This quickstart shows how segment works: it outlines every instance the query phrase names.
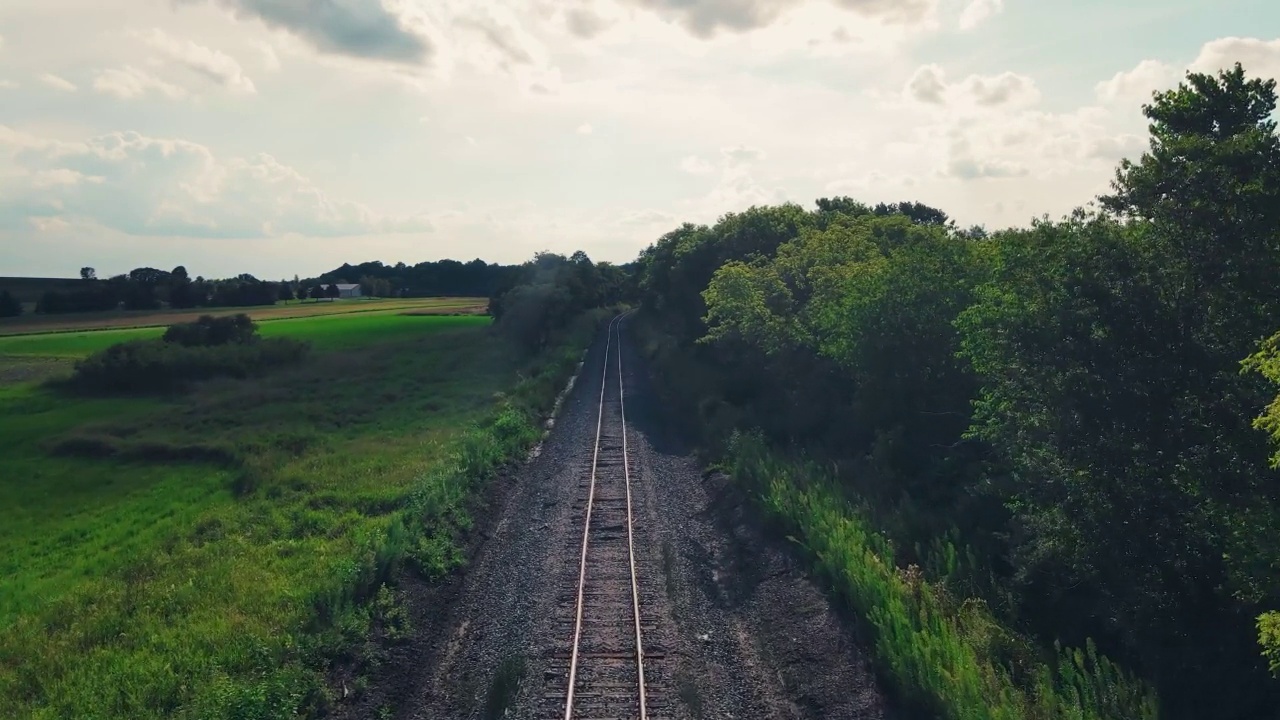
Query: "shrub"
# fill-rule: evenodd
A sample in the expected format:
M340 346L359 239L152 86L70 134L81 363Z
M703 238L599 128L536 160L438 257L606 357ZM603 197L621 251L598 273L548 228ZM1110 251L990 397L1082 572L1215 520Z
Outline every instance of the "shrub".
M246 378L276 366L294 364L309 351L309 344L291 339L275 338L246 343L206 346L191 346L155 340L133 341L116 345L95 354L78 363L70 383L78 389L89 392L143 392L172 391L192 382L221 377Z
M177 324L168 328L163 338L164 342L175 343L188 347L211 347L235 343L244 344L256 341L258 328L249 316L244 314L225 317L202 316L194 322Z

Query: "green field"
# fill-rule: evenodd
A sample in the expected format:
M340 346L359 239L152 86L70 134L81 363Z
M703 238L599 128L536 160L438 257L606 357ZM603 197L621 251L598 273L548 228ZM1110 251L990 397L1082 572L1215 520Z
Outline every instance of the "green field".
M290 337L312 341L318 348L327 349L358 347L362 342L381 341L418 333L424 326L460 328L488 325L489 317L477 315L442 316L400 314L396 311L335 314L304 318L261 321L260 326L263 337ZM165 327L137 328L0 336L0 357L32 356L58 358L78 358L124 341L159 337L165 332Z
M0 375L0 665L0 717L66 718L283 717L298 709L321 709L335 696L323 683L327 669L366 634L376 614L395 605L385 592L373 611L355 602L388 573L384 556L409 502L425 523L439 517L463 525L464 493L439 480L467 427L495 413L494 393L514 386L519 361L488 329L488 318L359 313L260 323L264 335L310 339L317 350L304 363L255 380L210 382L183 396L156 399L83 399L29 380L30 375ZM154 328L0 338L0 366L29 367L47 362L53 375L70 369L67 361L123 340L158 335ZM452 557L447 534L409 552L447 568Z
M269 321L357 313L414 313L447 315L462 314L486 314L487 300L483 298L451 297L396 299L365 298L330 301L293 302L253 307L230 307L141 310L123 310L59 314L26 314L18 317L0 318L0 336L93 330L165 327L175 323L192 321L203 315L220 316L246 314L256 321Z

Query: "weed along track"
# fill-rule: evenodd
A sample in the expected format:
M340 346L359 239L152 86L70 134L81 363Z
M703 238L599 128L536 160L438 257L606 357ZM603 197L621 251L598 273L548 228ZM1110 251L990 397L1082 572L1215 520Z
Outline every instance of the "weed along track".
M591 465L579 483L579 499L574 508L583 518L578 566L564 576L557 605L557 627L564 632L565 645L554 649L547 665L542 717L569 720L593 720L664 717L664 694L652 692L664 684L662 647L646 646L645 633L654 626L643 617L650 585L637 560L630 459L628 453L619 315L609 324Z

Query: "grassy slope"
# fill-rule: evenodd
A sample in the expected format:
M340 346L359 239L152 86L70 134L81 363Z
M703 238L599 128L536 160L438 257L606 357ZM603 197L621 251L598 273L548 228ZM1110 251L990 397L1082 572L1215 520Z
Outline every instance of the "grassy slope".
M341 601L415 488L451 451L463 427L492 413L494 391L513 384L516 368L509 354L484 328L486 318L353 315L264 323L264 333L309 337L324 351L303 365L258 381L210 384L192 396L171 400L86 400L62 398L32 384L0 387L0 573L6 580L0 595L0 715L43 717L271 717L297 706L324 704L316 671L369 619L343 610ZM76 337L12 338L3 353L72 355L100 347L99 335L119 341L123 332L101 332L91 342ZM54 456L51 449L70 437L82 448L116 450L112 460ZM182 462L182 458L225 457L228 463Z

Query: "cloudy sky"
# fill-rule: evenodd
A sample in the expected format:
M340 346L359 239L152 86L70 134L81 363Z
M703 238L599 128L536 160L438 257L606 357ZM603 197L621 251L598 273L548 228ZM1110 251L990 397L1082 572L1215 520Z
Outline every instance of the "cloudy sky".
M1117 159L1141 151L1146 127L1138 109L1153 89L1172 86L1185 69L1212 70L1239 60L1254 74L1280 77L1280 4L1272 0L521 0L5 0L0 5L0 275L71 276L88 264L107 274L145 265L215 276L251 272L265 278L315 274L347 261L458 258L518 262L538 250L585 251L597 260L623 261L682 221L704 222L754 204L846 194L869 202L914 199L941 207L963 224L1019 225L1041 214L1061 215L1104 191Z

